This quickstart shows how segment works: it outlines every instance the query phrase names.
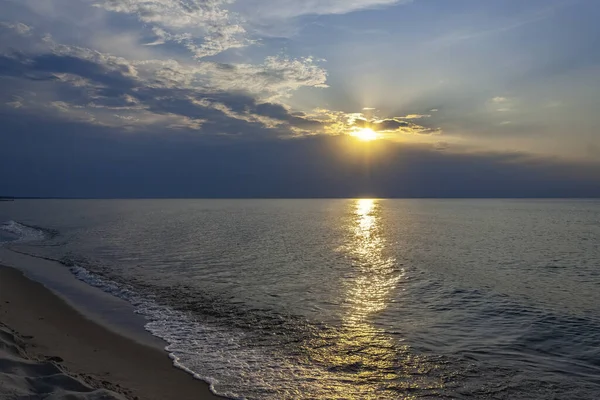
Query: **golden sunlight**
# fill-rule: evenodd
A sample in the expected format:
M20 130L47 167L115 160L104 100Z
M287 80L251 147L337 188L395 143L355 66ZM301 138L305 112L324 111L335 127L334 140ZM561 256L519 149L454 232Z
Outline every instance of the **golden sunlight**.
M363 128L352 132L351 135L362 141L372 141L377 139L378 138L378 134L373 130L369 128Z

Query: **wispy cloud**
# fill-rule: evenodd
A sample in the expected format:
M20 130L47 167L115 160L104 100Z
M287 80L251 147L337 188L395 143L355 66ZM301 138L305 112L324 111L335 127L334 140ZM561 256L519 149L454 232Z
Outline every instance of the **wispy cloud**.
M112 12L135 15L139 20L153 27L153 32L156 37L154 41L149 43L156 45L170 41L182 44L190 50L197 59L215 55L230 49L244 47L254 42L246 36L246 31L241 24L239 18L231 14L225 7L230 4L230 0L100 0L93 3L97 6Z
M500 112L504 113L506 112L515 111L517 104L517 99L501 96L497 96L492 98L488 101L488 105L489 109L496 112Z
M13 23L9 22L0 22L0 27L6 29L11 30L20 35L25 36L26 36L31 32L32 28L29 26L25 24L18 22Z
M279 19L286 19L306 15L344 14L361 10L409 3L413 0L306 0L302 1L292 0L247 0L239 7L243 10L252 18Z
M19 96L18 108L27 111L46 113L56 118L109 126L120 126L129 130L156 126L184 127L214 134L256 134L263 128L264 134L279 135L293 135L306 128L316 128L321 125L272 101L285 98L300 87L326 87L327 74L312 58L292 59L281 56L267 57L262 64L201 62L186 64L171 59L129 60L87 48L57 43L48 35L40 35L30 28L26 29L16 24L0 25L0 32L19 38L27 37L27 43L20 52L0 47L0 79L11 77L13 84L6 86L5 96ZM17 109L17 103L11 99L4 104ZM36 88L26 94L22 93L25 86ZM46 82L43 86L34 82Z
M302 1L288 0L248 0L236 2L232 0L95 0L94 5L111 12L135 15L139 20L152 27L154 38L145 44L154 46L174 42L184 46L198 59L216 55L231 49L241 48L258 43L257 39L251 37L246 25L289 23L290 19L305 15L344 14L365 9L389 6L411 2L413 0L306 0Z
M334 0L301 2L256 0L240 3L229 0L95 0L89 3L108 18L112 15L125 14L137 18L146 39L138 45L149 50L136 52L137 59L129 59L90 47L61 43L47 33L18 22L7 22L0 24L0 34L10 35L4 43L19 42L19 51L0 45L0 79L10 77L13 83L7 86L4 104L23 113L34 112L54 118L96 125L119 127L128 130L168 127L183 127L207 134L296 136L324 133L346 134L364 116L329 110L305 113L292 110L283 103L300 87L327 88L327 72L314 57L267 56L263 62L218 62L208 59L225 51L257 44L243 25L258 14L281 21L303 15L342 14L369 8L389 6L409 2L397 0ZM426 115L414 115L395 120L374 120L372 110L365 110L381 132L425 132L429 129L409 121ZM182 45L196 61L164 56L160 49L171 44ZM154 58L139 59L139 54L156 54Z
M544 7L536 10L527 15L523 15L509 19L496 26L481 28L464 29L448 33L434 39L428 44L441 45L454 45L464 41L478 39L493 35L499 34L513 30L548 19L553 16L562 9L571 5L578 0L562 0L555 2L550 2Z
M424 122L420 123L413 122L416 120L429 118L429 115L411 114L404 116L381 118L367 110L369 115L361 112L353 113L348 113L323 109L315 109L308 117L322 122L324 131L332 135L349 135L358 129L369 128L379 133L379 136L391 140L401 139L406 135L423 135L438 134L442 133L440 128L429 126Z
M431 143L437 137L453 146L457 141L499 149L520 147L539 152L543 143L533 141L543 133L557 153L568 147L589 149L587 143L596 141L598 119L593 110L599 98L590 82L597 80L598 52L594 52L594 38L598 36L596 3L555 0L493 4L451 4L443 0L418 1L386 0L4 0L0 4L0 111L5 115L17 115L24 119L37 113L50 119L132 130L166 133L168 127L204 137L291 137L317 135L343 135L364 125L376 130L384 137ZM299 34L276 36L277 27L289 28ZM457 46L428 47L432 35L442 39L437 43ZM375 38L361 34L373 28L386 33ZM564 132L571 132L584 140L566 140ZM519 40L520 28L528 31L527 40ZM561 18L559 11L568 13L569 18ZM533 23L540 33L527 28ZM530 141L516 143L519 136Z

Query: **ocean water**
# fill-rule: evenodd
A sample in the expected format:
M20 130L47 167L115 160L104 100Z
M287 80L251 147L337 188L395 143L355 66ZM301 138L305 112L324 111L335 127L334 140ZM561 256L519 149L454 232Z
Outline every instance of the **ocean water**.
M600 200L349 200L32 200L0 203L0 241L11 250L60 261L75 277L133 303L137 312L147 318L146 329L166 341L175 364L211 383L214 391L234 398L271 399L600 399Z

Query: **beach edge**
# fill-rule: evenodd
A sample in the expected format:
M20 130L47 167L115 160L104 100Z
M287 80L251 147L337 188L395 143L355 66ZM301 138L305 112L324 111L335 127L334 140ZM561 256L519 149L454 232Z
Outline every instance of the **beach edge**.
M167 352L142 344L119 334L88 318L42 284L29 278L18 269L0 264L0 324L5 326L19 340L28 360L40 362L54 362L70 377L94 389L111 391L129 399L152 400L157 399L194 399L199 400L226 399L212 393L207 383L174 366ZM4 385L0 381L0 395ZM63 390L57 386L57 391Z

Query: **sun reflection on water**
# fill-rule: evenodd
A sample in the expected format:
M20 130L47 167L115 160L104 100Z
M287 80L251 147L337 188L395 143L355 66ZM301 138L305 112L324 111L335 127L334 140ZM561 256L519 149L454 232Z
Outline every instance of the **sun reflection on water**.
M414 399L418 397L415 393L430 393L442 387L439 382L428 375L436 366L415 354L397 338L393 338L373 322L377 314L384 311L393 298L393 293L404 277L404 270L398 267L397 260L386 252L386 239L383 233L381 201L372 199L358 199L352 203L352 215L346 228L348 241L338 250L352 263L352 275L343 282L346 293L343 306L345 311L342 320L342 329L324 337L314 340L307 348L311 360L328 368L319 384L326 390L329 399ZM334 373L338 379L332 380L326 379L329 373Z
M359 272L348 289L347 302L350 306L345 320L345 324L353 324L355 328L361 324L367 324L366 319L376 313L385 309L391 292L402 278L403 271L396 268L396 258L384 256L385 240L382 233L380 207L377 200L369 199L356 200L354 225L352 229L354 235L346 250L351 254L354 265Z

